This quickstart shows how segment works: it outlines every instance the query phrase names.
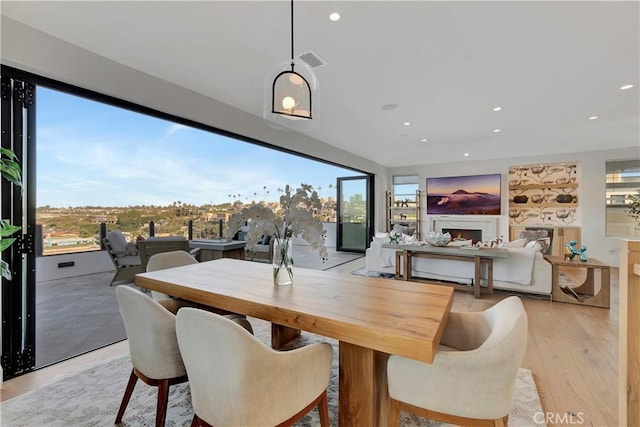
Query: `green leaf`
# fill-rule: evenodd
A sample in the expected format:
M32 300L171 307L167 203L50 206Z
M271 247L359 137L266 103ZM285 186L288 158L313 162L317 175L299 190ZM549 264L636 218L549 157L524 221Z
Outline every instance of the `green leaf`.
M16 226L11 224L5 220L3 220L0 226L0 238L8 237L11 236L20 230L21 230L21 226Z
M0 252L2 252L13 244L16 240L16 238L10 238L8 239L0 239Z
M7 148L4 148L0 147L0 154L3 156L7 157L11 160L17 160L17 157L13 151Z

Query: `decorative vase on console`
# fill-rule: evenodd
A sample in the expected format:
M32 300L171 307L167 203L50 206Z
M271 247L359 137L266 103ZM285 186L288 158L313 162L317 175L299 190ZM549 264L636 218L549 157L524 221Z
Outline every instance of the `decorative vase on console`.
M451 237L450 233L442 233L433 231L427 232L426 239L427 243L433 246L443 247L447 245L451 242Z

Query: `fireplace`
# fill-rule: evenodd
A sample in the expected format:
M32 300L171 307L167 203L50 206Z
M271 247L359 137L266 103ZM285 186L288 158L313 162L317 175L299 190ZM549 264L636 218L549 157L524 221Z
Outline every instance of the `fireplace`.
M459 240L471 240L473 245L477 242L482 240L482 230L478 229L470 229L448 228L442 228L442 233L446 233L448 232L451 236L452 240L458 239Z
M485 218L487 217L478 218L470 216L461 216L457 217L447 216L434 216L432 223L432 230L443 233L449 232L453 238L458 238L459 233L462 238L471 239L474 243L481 240L491 240L498 237L497 228L498 219L494 218Z

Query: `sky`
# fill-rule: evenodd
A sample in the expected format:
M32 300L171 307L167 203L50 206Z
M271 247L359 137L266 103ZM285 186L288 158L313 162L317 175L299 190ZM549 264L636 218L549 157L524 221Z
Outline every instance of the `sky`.
M168 205L176 201L197 205L210 203L219 204L238 200L228 194L239 195L243 202L265 200L265 185L269 192L267 201L275 201L280 196L276 189L308 183L318 190L321 197L336 197L335 189L329 190L329 184L336 185L336 177L362 175L349 169L345 169L148 116L38 86L37 95L36 161L37 165L37 206L67 207L90 206L107 206Z

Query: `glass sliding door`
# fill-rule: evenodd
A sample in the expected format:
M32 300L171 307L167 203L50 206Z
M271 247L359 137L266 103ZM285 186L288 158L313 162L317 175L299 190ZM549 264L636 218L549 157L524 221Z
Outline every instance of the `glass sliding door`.
M357 176L353 177L337 178L337 251L364 252L371 238L372 232L372 207L373 201L371 196L373 193L371 186L373 181L370 176Z

